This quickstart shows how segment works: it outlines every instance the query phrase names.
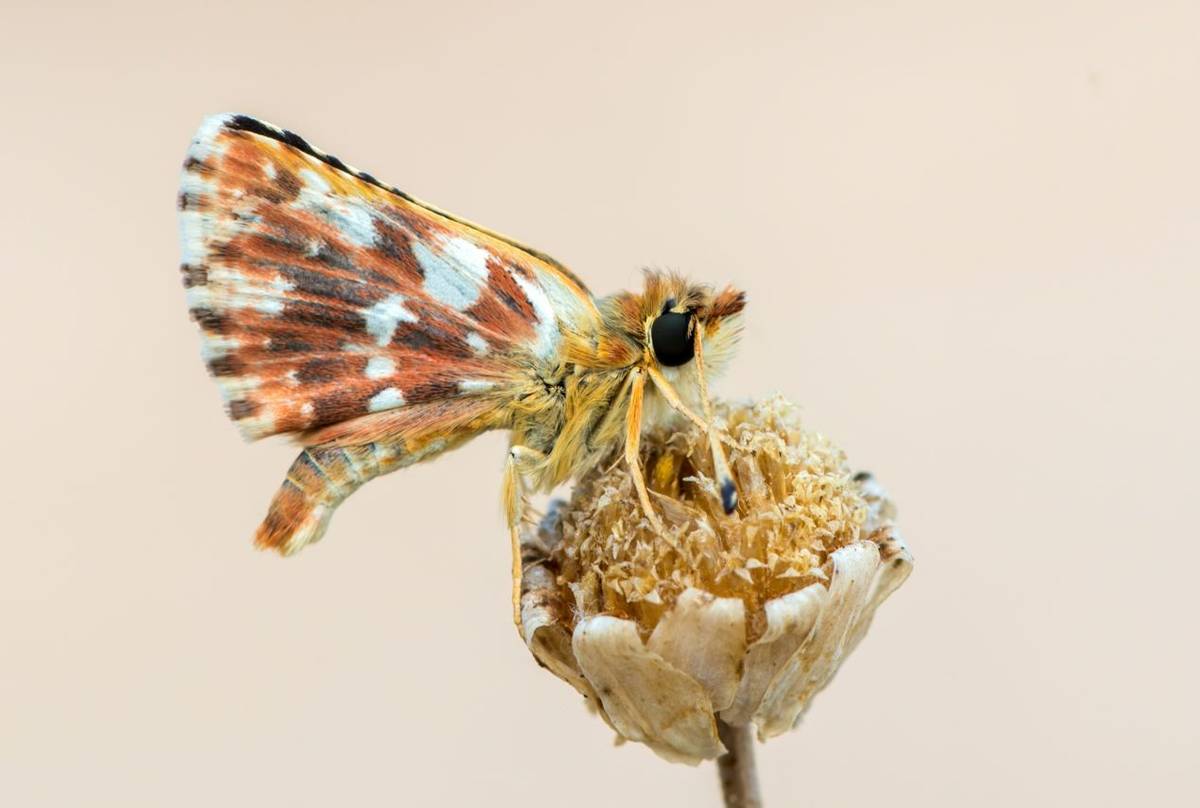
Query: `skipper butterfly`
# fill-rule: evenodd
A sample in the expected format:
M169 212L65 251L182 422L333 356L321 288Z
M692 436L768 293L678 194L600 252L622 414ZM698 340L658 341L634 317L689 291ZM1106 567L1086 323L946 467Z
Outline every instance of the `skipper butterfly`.
M734 511L738 497L713 420L705 374L726 365L737 341L745 295L730 288L718 293L673 274L647 272L644 289L596 299L569 269L540 251L429 205L321 151L291 132L240 114L207 118L192 141L184 166L179 200L183 277L190 313L203 332L202 356L221 389L230 416L248 440L289 432L303 445L256 533L256 545L289 554L321 538L337 505L374 477L435 457L487 430L506 429L512 438L503 476L503 500L513 551L514 610L519 604L520 560L518 533L529 493L547 491L613 456L629 464L644 518L661 528L638 463L642 430L681 414L707 433L724 510Z

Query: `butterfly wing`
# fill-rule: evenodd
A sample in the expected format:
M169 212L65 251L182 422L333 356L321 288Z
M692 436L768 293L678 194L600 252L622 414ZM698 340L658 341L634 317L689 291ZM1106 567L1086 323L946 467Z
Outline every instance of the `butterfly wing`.
M206 120L193 140L184 167L179 200L184 281L190 312L203 331L203 356L221 388L230 416L249 439L293 431L333 436L342 424L355 424L355 433L370 433L372 419L420 423L428 429L465 411L453 402L469 402L477 410L481 399L503 400L529 380L531 369L557 363L564 339L596 332L600 317L589 291L570 272L550 257L417 200L319 150L295 134L247 116L219 114Z

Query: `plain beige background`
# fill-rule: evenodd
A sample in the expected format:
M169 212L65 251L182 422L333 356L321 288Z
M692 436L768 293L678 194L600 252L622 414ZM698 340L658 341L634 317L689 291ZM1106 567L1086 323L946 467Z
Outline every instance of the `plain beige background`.
M635 744L618 748L570 689L537 668L509 625L507 551L497 496L504 437L495 433L436 463L374 483L345 505L325 542L290 561L254 552L247 541L294 452L284 443L243 446L205 376L179 282L174 205L179 161L202 115L227 109L262 116L423 197L534 243L569 262L601 294L638 283L640 265L665 266L749 291L749 329L738 363L719 388L730 396L782 391L894 492L918 564L912 578L881 611L871 634L795 732L760 749L768 805L1197 805L1198 659L1195 626L1197 311L1200 277L1200 10L1194 2L812 2L768 4L339 3L3 4L0 55L4 396L3 528L0 537L0 805L15 806L717 805L714 769L671 766Z

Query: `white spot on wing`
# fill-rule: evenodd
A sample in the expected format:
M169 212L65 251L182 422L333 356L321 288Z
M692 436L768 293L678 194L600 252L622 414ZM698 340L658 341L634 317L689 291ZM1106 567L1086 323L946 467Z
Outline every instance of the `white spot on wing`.
M286 280L282 275L276 274L269 283L270 288L278 295L283 296L288 292L295 288L295 285Z
M280 314L284 308L284 304L281 300L266 298L260 298L252 304L253 308L262 313L274 315Z
M222 114L208 117L202 122L193 139L188 152L188 156L204 162L214 154L221 156L225 150L225 144L217 143L217 136L230 116Z
M201 357L206 362L223 357L240 345L239 341L235 338L204 334L202 338L201 349Z
M180 214L180 241L181 263L188 265L197 265L202 264L206 253L204 233L205 225L199 212L185 211Z
M491 253L466 239L456 236L444 241L441 251L437 253L419 241L413 241L411 249L425 275L424 288L431 298L459 311L467 309L477 301L488 274L487 263Z
M188 308L193 310L211 306L211 296L207 286L194 286L187 289L185 293L185 297Z
M248 276L237 270L217 265L211 265L208 271L208 299L211 304L221 309L252 309L265 314L277 315L283 311L288 293L295 287L280 275L276 274L268 279L257 276Z
M198 206L210 199L215 191L211 183L196 173L185 170L181 179L180 190L181 194L187 197L189 207L181 210L179 216L182 263L197 265L204 263L207 251L207 238L213 227L211 213L198 209Z
M265 410L260 414L237 420L235 423L244 435L252 437L258 437L272 434L275 430L275 417L273 411Z
M265 291L261 286L253 288L250 293L254 299L251 306L261 312L271 314L278 314L282 312L287 295L296 286L277 274L266 284L269 291Z
M198 200L206 200L215 194L217 189L213 181L206 176L195 171L185 170L181 176L180 185L180 191Z
M384 389L371 398L368 403L368 411L375 412L399 407L404 405L404 399L400 390L394 387L389 387Z
M347 242L358 247L371 247L375 242L374 214L369 206L358 200L350 199L334 193L330 184L318 171L311 168L303 168L297 172L303 183L297 205L314 213L328 221Z
M520 274L510 268L508 272L530 301L538 320L536 327L537 340L534 346L534 353L542 358L552 357L557 349L560 338L557 319L553 306L541 287L527 280Z
M477 355L483 355L487 353L489 349L487 341L476 332L469 332L466 338L468 344Z
M487 380L473 379L464 379L459 382L459 390L464 393L485 392L494 389L495 383Z
M379 356L374 356L369 359L365 370L365 374L368 379L376 380L385 378L394 375L396 368L395 364L390 358Z
M233 400L243 398L261 386L261 380L257 377L222 377L218 379L220 392L224 402L228 403Z
M332 206L328 213L329 219L338 229L340 235L352 244L358 247L370 247L375 243L376 233L374 225L374 216L366 207L359 204L346 204Z
M445 241L444 252L447 257L460 266L469 274L477 278L481 281L486 279L488 274L488 261L490 257L490 253L476 244L462 237L454 237Z
M418 320L417 316L405 308L406 297L399 294L394 294L361 311L366 323L366 330L375 338L378 346L386 346L392 339L395 329L400 322L412 323Z
M303 190L318 192L322 194L327 194L331 192L331 187L327 181L318 172L308 168L303 168L298 171L298 175L307 187Z

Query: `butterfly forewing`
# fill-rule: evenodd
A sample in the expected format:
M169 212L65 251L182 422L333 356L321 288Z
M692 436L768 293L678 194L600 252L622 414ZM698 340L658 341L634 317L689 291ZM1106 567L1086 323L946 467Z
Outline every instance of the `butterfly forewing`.
M600 317L588 291L558 263L515 242L428 206L312 147L296 135L251 118L227 115L208 118L192 143L185 165L180 198L184 282L191 311L204 333L203 354L226 399L230 415L248 438L310 430L408 406L503 395L540 364L554 364L565 332L588 333Z

